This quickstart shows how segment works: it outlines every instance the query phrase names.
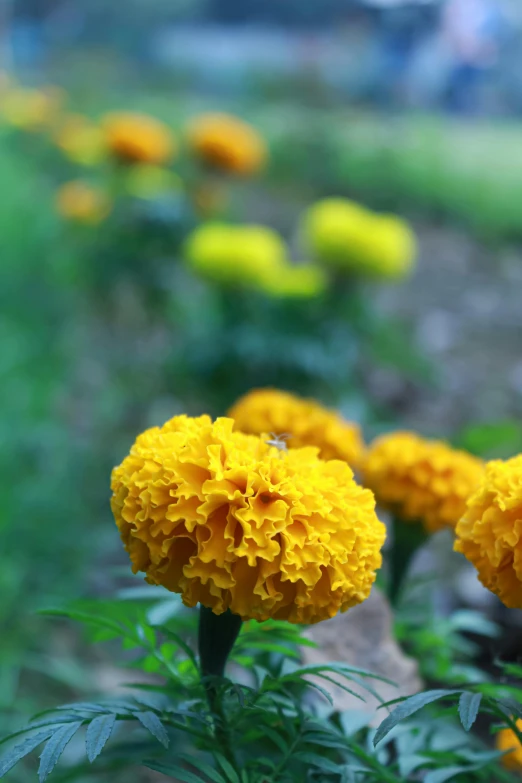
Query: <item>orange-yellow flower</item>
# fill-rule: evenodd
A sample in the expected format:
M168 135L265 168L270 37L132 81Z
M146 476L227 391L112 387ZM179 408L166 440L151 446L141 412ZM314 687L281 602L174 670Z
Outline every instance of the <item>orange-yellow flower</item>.
M168 162L173 158L176 151L176 145L173 135L167 126L155 118L145 114L133 113L114 113L106 116L103 124L107 148L114 157L122 162L131 164L142 163L161 165Z
M267 158L267 151L265 143L259 133L250 125L236 117L225 114L205 114L196 118L188 128L188 141L193 152L206 164L229 173L240 175L252 175L262 168Z
M508 608L522 608L522 454L505 462L498 460L488 463L482 480L470 498L456 529L455 549L465 555L477 569L480 581L500 598Z
M496 736L496 746L498 750L507 753L502 758L502 764L507 768L513 770L520 770L522 767L522 746L517 736L513 730L507 728L500 731ZM517 728L522 732L522 718L516 721Z
M58 191L56 197L56 206L58 211L64 218L76 222L88 224L97 224L107 217L111 208L109 200L104 192L81 180L76 180L64 184Z
M49 87L40 90L36 89L18 88L8 89L2 97L1 113L8 124L26 131L35 132L47 129L56 122L64 99L62 91L53 87Z
M444 442L426 440L410 432L395 432L378 438L369 448L363 466L363 483L374 491L378 503L388 508L404 521L421 522L430 533L446 527L455 527L465 509L467 500L480 483L484 469L482 461L464 451L455 450Z
M358 486L348 465L340 461L321 461L315 448L280 451L261 438L233 431L234 422L226 417L213 422L207 415L194 419L179 415L160 428L152 428L138 437L129 454L112 473L112 511L135 572L145 571L147 581L181 594L185 605L194 606L199 602L219 615L229 609L243 619L282 619L295 623L314 623L333 616L367 599L381 561L381 552L386 530L376 516L373 493Z
M227 414L235 421L236 429L245 433L258 434L269 432L279 436L284 434L289 447L294 448L308 446L316 446L319 450L319 454L322 459L337 459L345 461L353 468L359 467L364 451L364 445L359 427L352 422L345 421L337 411L325 408L314 400L304 399L292 394L274 389L259 389L250 392L236 402Z

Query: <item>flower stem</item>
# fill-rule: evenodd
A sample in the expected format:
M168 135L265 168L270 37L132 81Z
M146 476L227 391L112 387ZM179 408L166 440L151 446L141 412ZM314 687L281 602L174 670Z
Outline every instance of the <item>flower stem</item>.
M406 522L395 516L393 523L393 541L389 561L390 572L388 586L388 595L392 605L396 606L399 600L414 557L419 548L426 542L428 535L421 522Z

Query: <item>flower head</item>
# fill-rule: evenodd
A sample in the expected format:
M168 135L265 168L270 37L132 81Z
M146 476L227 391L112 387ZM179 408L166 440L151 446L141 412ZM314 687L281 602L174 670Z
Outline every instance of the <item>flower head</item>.
M151 429L140 435L122 464L113 470L111 506L134 571L145 571L147 581L181 594L185 605L194 606L199 602L219 615L228 609L245 619L283 619L296 623L315 623L363 601L369 594L380 560L386 530L375 514L373 493L358 486L348 465L339 461L322 462L313 448L279 451L264 439L233 431L234 422L230 419L190 418L179 415L160 428Z
M111 209L110 203L106 194L102 191L81 180L75 180L62 185L56 195L56 206L59 213L65 218L72 221L88 224L97 224L107 217Z
M520 770L522 767L522 746L517 736L513 730L506 728L497 733L496 738L496 749L507 754L502 757L502 764L507 768L513 770ZM522 732L522 718L516 721L517 728Z
M344 420L336 411L325 408L314 400L304 399L292 394L274 389L258 389L247 394L235 403L227 414L235 421L236 429L246 433L259 434L268 432L277 435L286 435L288 445L293 448L308 446L318 447L320 457L326 460L333 459L346 461L352 468L359 466L364 450L364 446L359 427L355 424Z
M215 222L207 222L192 232L185 245L185 258L192 269L206 277L228 284L243 284L261 287L286 264L286 247L281 238L272 230L263 226L249 225L238 226Z
M477 569L480 581L500 598L508 608L522 608L522 454L505 462L498 460L488 463L481 482L470 498L456 529L455 549L465 555Z
M78 164L88 166L94 166L102 161L105 154L104 135L101 128L83 115L70 114L65 117L61 125L56 132L55 137L56 144L69 159Z
M483 461L465 452L454 449L444 442L426 440L410 432L397 432L378 438L369 448L363 466L363 483L374 491L378 503L389 508L405 521L421 521L430 533L446 527L454 527L462 515L469 497L479 484L483 473Z
M267 155L266 146L261 136L253 127L236 117L225 114L206 114L198 117L193 121L188 130L188 138L189 144L194 153L206 164L229 173L240 175L250 175L255 173L264 165Z
M63 101L63 92L56 87L48 87L40 90L36 89L18 88L9 89L2 97L1 113L8 124L26 131L35 132L47 129L55 122L59 114Z
M114 157L122 162L131 164L144 163L155 165L161 165L170 161L174 155L177 148L172 134L166 125L155 118L145 114L133 113L115 113L107 115L103 124L107 148Z
M416 252L416 244L414 235L408 224L398 217L391 215L378 215L349 200L338 198L333 198L318 202L310 208L304 218L303 227L304 241L316 259L325 264L345 271L368 276L387 278L402 278L412 269Z
M263 287L265 292L273 298L302 299L309 299L318 296L325 291L327 284L327 276L321 268L312 264L295 265L288 263L277 274L272 276L265 281Z

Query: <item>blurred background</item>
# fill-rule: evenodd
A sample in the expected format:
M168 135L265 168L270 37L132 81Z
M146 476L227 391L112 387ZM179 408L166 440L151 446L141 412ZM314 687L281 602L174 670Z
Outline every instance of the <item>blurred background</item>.
M0 305L0 454L1 648L0 701L5 729L40 707L97 688L114 674L107 659L101 657L89 678L83 665L93 658L71 628L49 626L35 611L80 595L110 595L119 585L118 567L125 563L109 508L109 476L140 430L179 413L223 415L239 395L256 386L275 386L316 398L360 423L367 438L394 426L449 440L482 456L509 456L522 449L522 124L522 5L517 0L128 0L0 0L0 66L3 72L0 102ZM314 290L259 290L220 274L203 274L187 249L187 238L204 225L260 225L276 232L293 269L314 264L329 278ZM392 215L417 249L399 274L387 275L332 261L310 234L310 206L331 197L357 203L373 215ZM66 122L102 127L107 111L145 114L163 121L175 139L176 156L158 171L96 158L62 140ZM266 165L249 178L197 165L188 125L209 112L231 113L254 127L267 148ZM441 608L484 606L502 624L500 607L476 587L474 578L449 566ZM72 181L93 188L112 204L95 217L65 206L59 190Z

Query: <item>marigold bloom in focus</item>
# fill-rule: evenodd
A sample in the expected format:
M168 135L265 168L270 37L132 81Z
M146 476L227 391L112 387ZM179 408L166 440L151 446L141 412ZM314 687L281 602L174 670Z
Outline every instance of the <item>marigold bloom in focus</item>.
M21 129L34 132L49 128L57 119L64 99L62 91L52 86L41 90L35 89L19 88L9 89L2 97L1 113L8 124Z
M455 450L442 441L426 440L410 432L396 432L377 438L368 450L363 466L363 483L374 491L378 503L388 508L404 521L422 521L428 532L434 532L445 527L455 527L464 512L468 498L479 485L484 472L484 466L481 460L463 451Z
M110 201L104 192L79 179L65 184L57 191L56 200L56 206L59 213L65 218L72 221L88 224L97 224L107 217L110 212Z
M55 134L55 143L70 160L81 165L93 166L101 162L105 155L105 148L104 135L100 127L82 115L72 114L66 116Z
M498 460L488 463L482 481L468 501L467 507L456 528L455 550L463 553L477 569L479 578L483 585L497 595L508 608L522 608L522 454L505 462Z
M167 126L155 118L145 114L133 113L114 113L106 116L103 125L107 148L114 157L125 164L146 163L154 165L161 165L168 162L173 158L176 151L176 146L173 135Z
M518 770L522 769L522 746L517 736L513 730L506 728L497 733L496 738L496 749L503 752L511 751L502 757L501 762L507 769ZM522 732L522 718L516 721L517 728Z
M205 114L196 118L188 128L188 141L191 148L196 155L208 165L226 172L241 175L250 175L256 173L263 165L267 157L266 146L261 136L252 126L233 116L225 114Z
M245 433L255 434L270 433L287 436L287 443L291 448L314 446L319 449L319 456L324 460L336 459L345 461L353 468L359 467L365 448L359 427L355 424L344 420L337 411L327 409L314 400L304 399L292 394L274 389L259 389L250 392L238 400L227 415L234 420L236 429Z
M147 581L181 594L185 605L194 606L199 602L219 615L228 609L245 620L283 619L295 623L316 623L363 601L369 595L380 560L386 530L375 514L373 493L358 486L348 465L339 461L322 462L313 448L291 450L283 453L260 438L233 431L234 421L224 418L212 422L208 415L193 419L179 415L160 428L152 428L138 437L130 453L112 475L112 511L135 572L145 571Z
M400 218L392 215L378 215L349 200L338 198L319 201L309 209L304 218L302 231L304 241L314 257L323 264L342 270L362 275L392 279L404 277L413 267L416 253L416 243L414 234L408 224Z
M249 225L239 226L215 222L209 222L194 230L187 240L184 253L187 262L193 270L211 279L230 284L244 284L263 288L269 279L280 272L286 266L286 247L282 239L272 230L263 226Z

